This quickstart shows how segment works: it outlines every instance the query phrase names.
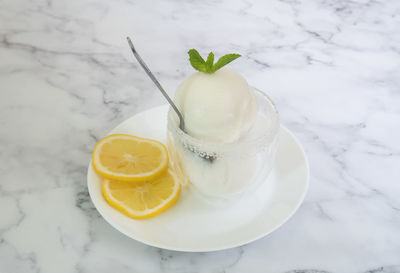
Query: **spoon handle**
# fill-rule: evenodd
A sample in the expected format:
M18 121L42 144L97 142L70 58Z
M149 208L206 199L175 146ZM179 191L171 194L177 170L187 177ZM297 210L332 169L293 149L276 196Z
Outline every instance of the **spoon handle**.
M168 95L154 75L147 66L137 52L130 38L128 36L127 38L128 42L133 53L135 57L147 74L155 84L161 92L178 116L180 121L179 126L182 131L184 131L184 121L182 116L180 112L174 103Z

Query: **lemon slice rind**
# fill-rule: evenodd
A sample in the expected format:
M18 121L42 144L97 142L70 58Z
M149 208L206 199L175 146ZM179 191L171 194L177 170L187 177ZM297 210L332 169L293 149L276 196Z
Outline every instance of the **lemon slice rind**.
M92 163L95 170L101 175L106 178L123 181L140 181L147 180L155 178L162 173L168 168L168 153L166 147L160 142L155 140L143 138L131 135L123 134L113 134L104 138L97 143L94 149L92 156ZM162 156L158 167L149 172L145 172L136 174L128 174L113 172L104 166L100 164L100 157L102 146L110 142L114 139L126 139L133 140L144 143L148 143L156 147L162 151Z
M143 219L152 217L160 214L168 209L177 202L180 195L181 186L176 176L172 170L167 170L168 174L171 175L174 181L174 185L172 193L158 205L154 208L143 210L137 211L139 210L134 210L128 207L122 202L114 197L111 193L109 186L112 181L111 179L105 178L103 181L102 192L105 199L111 206L120 211L129 217L136 219Z

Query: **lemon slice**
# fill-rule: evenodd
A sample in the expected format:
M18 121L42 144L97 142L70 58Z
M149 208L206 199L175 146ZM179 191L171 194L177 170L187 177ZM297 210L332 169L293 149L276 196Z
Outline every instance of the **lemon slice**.
M165 171L168 167L168 155L166 147L161 143L157 141L138 137L130 135L118 134L114 134L101 139L95 146L92 157L93 166L98 173L104 177L122 181L141 181L151 179L156 177Z
M102 192L105 199L111 206L122 212L131 218L142 219L158 215L172 206L178 200L180 193L180 184L176 178L175 174L169 169L160 176L153 180L132 183L124 181L118 181L105 178L103 182Z

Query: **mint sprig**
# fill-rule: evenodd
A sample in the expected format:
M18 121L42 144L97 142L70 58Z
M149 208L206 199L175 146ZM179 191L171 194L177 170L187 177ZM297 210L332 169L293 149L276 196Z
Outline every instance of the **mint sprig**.
M210 52L207 58L206 63L206 69L207 73L213 73L210 71L213 71L214 55L212 52Z
M233 61L241 56L240 54L227 54L219 58L217 62L214 65L214 56L213 52L210 52L208 56L206 61L204 60L196 49L190 49L188 52L190 62L194 69L198 70L198 71L206 73L211 74L215 72L224 66Z

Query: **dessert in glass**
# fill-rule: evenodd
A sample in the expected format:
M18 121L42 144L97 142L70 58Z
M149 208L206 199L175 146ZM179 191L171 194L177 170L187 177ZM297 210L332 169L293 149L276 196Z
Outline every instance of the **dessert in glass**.
M175 171L184 185L191 191L203 199L214 204L221 204L238 199L255 189L266 180L273 166L276 152L279 132L279 116L273 101L261 91L248 85L245 79L237 72L229 68L220 68L224 65L241 55L231 54L225 55L216 63L217 67L213 69L213 55L204 61L196 51L191 50L189 53L192 66L200 71L193 74L183 81L176 91L174 101L184 120L184 131L180 126L180 119L171 108L168 114L168 122L167 143L172 167ZM230 60L221 65L220 60L229 55L233 55ZM211 65L206 63L211 59Z

